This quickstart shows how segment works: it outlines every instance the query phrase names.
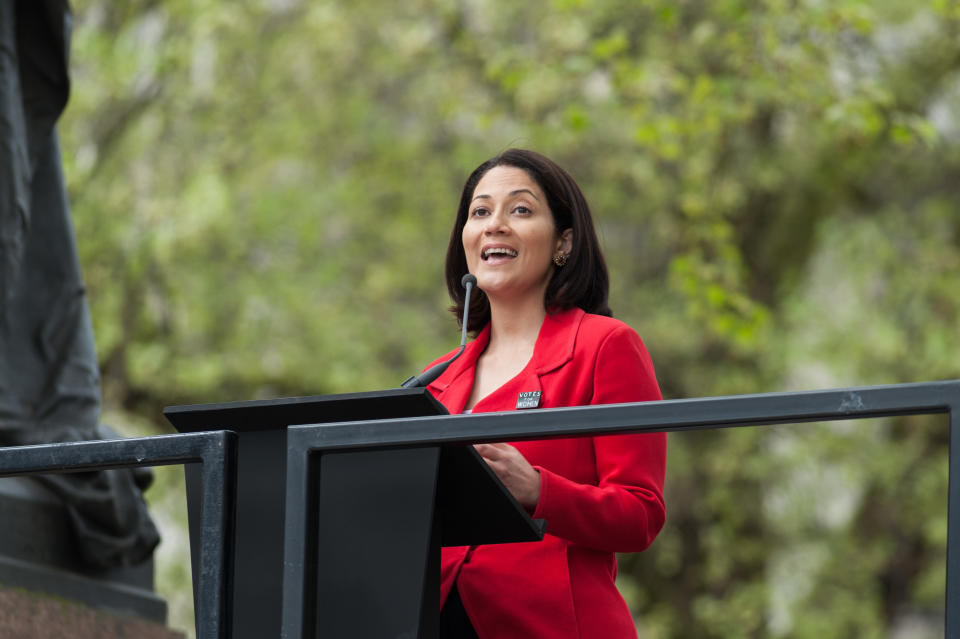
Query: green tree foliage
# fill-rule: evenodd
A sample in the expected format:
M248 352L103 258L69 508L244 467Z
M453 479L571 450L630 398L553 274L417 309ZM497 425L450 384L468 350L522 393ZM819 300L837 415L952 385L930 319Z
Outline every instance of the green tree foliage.
M442 262L459 190L470 169L508 145L537 148L570 169L591 200L612 271L614 311L642 334L654 356L665 397L681 397L960 377L960 205L960 5L952 1L624 0L336 2L324 0L129 0L78 0L73 51L73 95L61 127L67 175L102 363L106 400L119 420L155 422L166 404L388 388L457 343L442 280ZM942 635L947 437L943 420L920 418L702 433L672 437L668 481L669 524L651 551L623 559L621 581L644 637L930 637Z

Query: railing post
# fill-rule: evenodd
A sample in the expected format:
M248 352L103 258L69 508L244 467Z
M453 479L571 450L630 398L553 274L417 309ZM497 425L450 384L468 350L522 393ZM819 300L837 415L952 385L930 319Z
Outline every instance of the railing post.
M303 625L314 616L308 578L311 574L308 537L310 533L307 514L311 511L308 503L310 476L310 450L301 443L297 429L291 429L288 433L285 522L283 555L284 559L281 622L281 639L302 639L310 630Z
M947 552L946 588L945 601L945 638L950 639L960 639L960 566L960 398L954 398L951 403L949 416L950 424L949 465Z
M236 438L234 433L227 431L212 433L217 439L207 438L203 453L202 476L201 524L202 530L200 569L201 574L193 577L199 581L198 594L199 607L196 625L199 639L206 637L225 639L231 637L232 601L233 530L235 526L235 488Z

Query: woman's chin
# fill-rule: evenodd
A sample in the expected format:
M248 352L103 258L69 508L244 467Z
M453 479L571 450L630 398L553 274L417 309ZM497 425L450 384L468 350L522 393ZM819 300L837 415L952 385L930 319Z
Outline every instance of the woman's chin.
M536 286L532 286L528 283L517 282L513 281L506 281L502 279L492 279L483 280L478 277L478 286L492 302L500 301L507 302L511 301L524 300L529 297L538 295L542 298L544 291Z

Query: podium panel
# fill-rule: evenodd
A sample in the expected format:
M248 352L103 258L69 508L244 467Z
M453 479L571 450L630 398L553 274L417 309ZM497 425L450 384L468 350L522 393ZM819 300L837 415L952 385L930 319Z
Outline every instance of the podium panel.
M232 589L232 636L241 639L281 635L285 637L401 637L431 639L436 636L439 601L439 550L441 546L540 540L543 534L543 522L533 522L471 446L375 447L329 450L315 440L326 423L388 420L447 413L423 387L362 393L167 407L164 414L179 431L233 430L237 435L235 554ZM187 483L193 568L197 575L200 539L198 478L188 470Z

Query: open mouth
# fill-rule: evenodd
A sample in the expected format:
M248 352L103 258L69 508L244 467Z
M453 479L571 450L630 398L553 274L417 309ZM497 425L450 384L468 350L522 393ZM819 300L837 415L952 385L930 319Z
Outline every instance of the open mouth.
M516 250L503 247L498 247L494 248L488 248L482 251L481 257L483 261L487 261L492 259L496 260L503 259L511 259L517 257L518 254Z

